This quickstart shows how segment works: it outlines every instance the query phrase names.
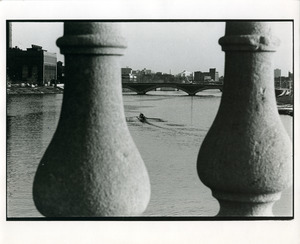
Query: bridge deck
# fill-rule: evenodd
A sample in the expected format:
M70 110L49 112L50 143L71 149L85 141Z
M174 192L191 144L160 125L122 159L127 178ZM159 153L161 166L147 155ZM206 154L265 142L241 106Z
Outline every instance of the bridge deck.
M223 85L221 84L196 84L192 83L188 84L182 83L129 83L125 82L121 84L123 88L127 88L133 91L137 92L137 94L145 94L149 91L154 90L157 88L167 87L171 87L176 88L185 92L190 95L194 95L198 92L205 90L212 89L218 89L222 91Z

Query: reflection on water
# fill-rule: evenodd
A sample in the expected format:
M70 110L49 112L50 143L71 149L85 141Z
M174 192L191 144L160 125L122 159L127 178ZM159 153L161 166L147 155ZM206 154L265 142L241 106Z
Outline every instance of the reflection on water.
M148 207L144 214L146 216L214 216L218 211L218 203L211 195L210 190L202 184L197 175L196 166L197 155L201 144L216 114L220 101L220 92L214 91L202 92L202 96L190 97L179 91L177 92L150 92L148 96L124 95L125 112L128 125L133 138L144 160L150 175L151 185L151 199ZM35 96L8 96L7 111L7 196L8 202L7 206L8 217L33 217L40 216L35 207L32 198L32 189L33 178L38 164L53 135L59 118L62 95L47 95ZM291 194L290 189L283 193L282 200L275 204L274 209L275 214L284 216L291 215ZM291 117L282 116L285 126L291 130ZM141 112L146 116L149 123L141 123L137 117Z
M58 121L62 99L62 95L32 95L28 96L9 96L7 103L7 198L8 202L7 207L8 217L25 217L40 216L35 208L32 197L32 189L33 178L38 164L42 156L52 137Z

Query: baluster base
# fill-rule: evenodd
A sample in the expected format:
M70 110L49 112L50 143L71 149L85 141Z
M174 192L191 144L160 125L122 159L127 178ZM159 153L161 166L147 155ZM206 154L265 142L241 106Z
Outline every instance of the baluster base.
M264 194L260 195L252 194L232 194L216 192L213 192L213 196L217 199L220 205L220 209L217 215L219 217L235 217L239 216L248 217L273 217L274 215L272 211L272 208L275 202L279 200L281 196L281 192L277 193Z

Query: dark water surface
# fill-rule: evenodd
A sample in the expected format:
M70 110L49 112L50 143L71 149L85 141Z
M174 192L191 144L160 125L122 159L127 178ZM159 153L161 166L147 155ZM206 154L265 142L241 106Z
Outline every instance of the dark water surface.
M214 216L218 211L219 207L218 203L211 195L210 189L203 185L197 176L196 167L197 155L201 144L217 112L221 93L216 91L210 91L198 93L202 96L190 97L181 92L161 92L157 91L145 96L132 95L128 94L124 95L125 112L128 126L134 140L146 164L151 179L151 199L147 209L143 215L148 216ZM41 217L35 207L32 198L32 187L34 175L40 160L53 135L59 118L62 100L62 94L52 95L23 95L9 96L7 106L7 217ZM278 216L292 216L292 201L291 188L283 193L282 199L274 204L274 214ZM281 117L290 135L292 128L292 117L286 116ZM149 123L141 123L136 117L142 112L148 119Z

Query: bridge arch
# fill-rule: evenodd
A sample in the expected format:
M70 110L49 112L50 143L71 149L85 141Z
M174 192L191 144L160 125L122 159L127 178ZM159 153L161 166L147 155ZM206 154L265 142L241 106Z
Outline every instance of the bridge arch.
M158 85L154 85L145 90L145 91L144 95L145 94L150 91L154 90L158 88L166 88L164 87L174 88L182 91L188 94L188 95L192 95L188 90L175 84L171 84L165 83L166 84L160 83L156 84Z
M220 91L221 92L223 92L223 88L221 87L211 88L213 87L202 87L204 88L200 88L196 90L195 89L195 94L193 95L195 95L199 92L206 90L216 90L216 89Z
M140 95L144 95L148 92L153 90L157 88L170 87L175 88L184 92L191 96L193 96L197 93L204 90L211 89L218 89L222 91L222 85L212 85L196 84L192 84L172 83L122 83L123 88L125 88L130 89L130 90L135 92Z
M126 85L122 84L122 88L128 89L132 91L137 93L138 94L141 92L137 89L131 86Z
M123 88L125 88L130 89L130 90L135 92L140 95L144 95L148 92L156 89L157 88L169 87L174 88L181 90L189 95L194 95L193 93L191 94L192 93L188 90L175 84L169 83L164 83L150 84L146 83L142 85L136 85L135 83L129 84L124 84L123 82Z

